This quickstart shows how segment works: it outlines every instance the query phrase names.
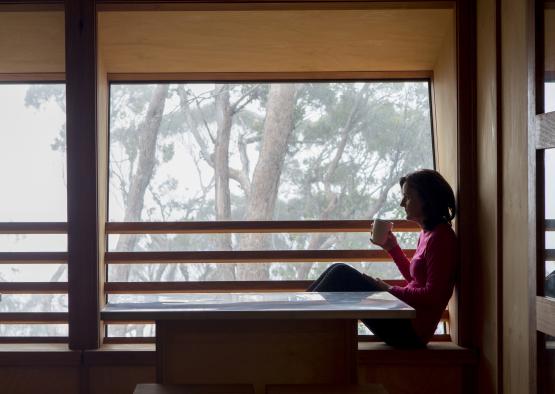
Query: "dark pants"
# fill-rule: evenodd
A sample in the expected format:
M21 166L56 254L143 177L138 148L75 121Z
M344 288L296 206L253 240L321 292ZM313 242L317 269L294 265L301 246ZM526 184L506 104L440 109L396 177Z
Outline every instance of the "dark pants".
M307 290L313 292L363 292L380 291L375 286L373 279L346 264L338 263L331 266L316 279ZM410 320L406 319L366 319L362 321L373 333L387 344L396 347L410 348L425 347L425 346L415 333Z

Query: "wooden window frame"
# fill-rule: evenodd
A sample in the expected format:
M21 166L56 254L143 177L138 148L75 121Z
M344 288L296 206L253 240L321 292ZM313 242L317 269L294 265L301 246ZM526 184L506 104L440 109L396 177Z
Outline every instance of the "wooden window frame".
M467 165L458 164L459 200L461 210L469 213L456 222L460 242L464 244L474 244L473 228L476 197L476 186L472 183L476 178L476 147L475 82L469 85L467 81L475 81L475 33L474 24L475 6L472 2L435 0L429 1L401 1L375 2L371 1L299 2L295 0L283 0L280 4L263 0L233 4L209 0L203 3L187 0L158 1L68 0L65 4L66 30L66 74L44 75L36 77L41 80L59 79L67 76L66 88L68 103L68 138L73 141L68 148L68 168L73 168L72 174L68 174L69 204L68 221L69 264L68 293L71 300L68 315L70 330L69 340L71 349L92 349L100 347L102 336L99 315L102 290L102 273L98 271L102 260L98 246L104 243L103 221L99 219L98 208L95 204L98 193L97 179L82 178L97 172L97 111L96 12L102 10L130 10L209 9L238 7L242 9L358 9L382 7L395 8L454 8L456 20L456 59L468 59L464 64L457 63L457 94L458 112L466 115L457 117L458 143L458 156L467 158ZM462 266L455 325L457 343L464 346L472 346L472 279L474 252L471 248L461 251ZM60 0L28 0L23 6L19 0L0 0L3 9L24 10L61 9L64 2ZM29 75L12 74L0 76L0 80L29 80ZM79 143L76 138L78 131L85 141ZM69 185L79 183L81 191ZM80 183L85 179L85 186Z

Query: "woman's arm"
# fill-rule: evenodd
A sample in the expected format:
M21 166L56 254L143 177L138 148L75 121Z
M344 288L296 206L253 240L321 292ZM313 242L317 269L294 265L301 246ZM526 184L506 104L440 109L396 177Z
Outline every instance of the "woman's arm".
M433 305L440 302L444 293L451 289L454 278L456 261L456 240L452 234L444 233L431 237L428 241L425 252L427 269L426 285L421 288L392 286L389 292L415 308L428 305Z

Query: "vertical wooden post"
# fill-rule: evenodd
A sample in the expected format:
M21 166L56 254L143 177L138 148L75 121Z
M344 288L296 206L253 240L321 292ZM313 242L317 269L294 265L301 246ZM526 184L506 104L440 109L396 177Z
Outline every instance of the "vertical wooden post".
M71 349L92 349L99 347L99 283L98 260L99 256L97 222L97 151L96 142L97 118L96 79L96 12L94 0L65 0L66 87L67 141L68 223L68 247L69 259L68 263L69 301L69 345Z
M457 318L458 325L454 331L454 339L459 345L472 347L474 339L473 331L474 305L474 266L476 259L475 220L477 195L476 191L477 167L476 126L476 27L475 22L476 16L475 1L458 0L456 8L457 77L458 125L458 195L459 215L457 221L459 241L461 246L460 255L461 261L460 284L457 290Z

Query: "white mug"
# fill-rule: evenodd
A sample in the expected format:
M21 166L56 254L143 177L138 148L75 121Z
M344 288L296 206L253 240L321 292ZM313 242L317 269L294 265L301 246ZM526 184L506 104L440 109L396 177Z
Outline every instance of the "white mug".
M374 219L372 227L372 241L377 244L381 245L386 241L388 233L392 230L393 226L393 222L380 219Z

